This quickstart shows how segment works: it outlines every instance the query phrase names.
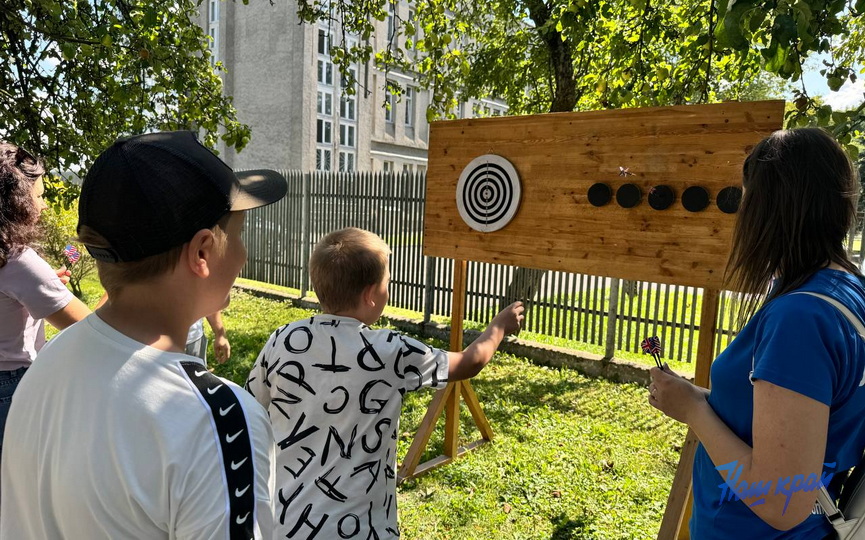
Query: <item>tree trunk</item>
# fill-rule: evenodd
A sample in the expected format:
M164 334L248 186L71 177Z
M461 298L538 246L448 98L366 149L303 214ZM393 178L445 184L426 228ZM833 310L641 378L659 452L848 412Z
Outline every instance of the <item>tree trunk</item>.
M531 18L539 32L541 38L548 48L551 73L554 84L550 112L569 112L574 110L577 102L573 52L570 41L563 41L561 34L548 24L551 10L547 3L541 0L532 0L526 2ZM526 303L527 317L530 305L539 290L545 270L541 270L517 267L512 280L504 294L504 305L520 300Z

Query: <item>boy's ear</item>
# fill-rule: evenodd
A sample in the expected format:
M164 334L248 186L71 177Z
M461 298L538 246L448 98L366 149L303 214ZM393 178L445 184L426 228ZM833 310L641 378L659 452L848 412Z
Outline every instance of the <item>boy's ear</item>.
M374 284L368 286L363 289L362 296L362 304L366 307L375 307L375 302L373 298L374 288L375 290L376 285Z
M206 229L202 229L196 233L193 237L187 244L181 256L183 262L194 275L203 278L208 278L211 271L210 265L216 245L216 240L212 230Z

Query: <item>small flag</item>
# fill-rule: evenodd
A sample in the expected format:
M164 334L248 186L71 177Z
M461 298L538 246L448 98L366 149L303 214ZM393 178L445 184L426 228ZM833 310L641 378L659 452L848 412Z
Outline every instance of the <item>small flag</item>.
M659 356L662 354L662 348L660 339L656 336L644 338L641 343L641 348L645 354L651 354L655 360L658 367L662 369L662 363Z
M67 244L63 251L67 259L71 264L75 264L79 260L81 255L78 249L74 246L70 244Z

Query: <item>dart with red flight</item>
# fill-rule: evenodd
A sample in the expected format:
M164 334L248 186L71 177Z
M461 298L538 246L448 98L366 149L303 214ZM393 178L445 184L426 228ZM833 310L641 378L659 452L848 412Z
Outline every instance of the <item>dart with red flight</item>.
M663 365L661 361L662 348L660 339L656 336L644 338L641 343L641 347L644 353L652 355L655 360L656 364L659 369L663 369Z

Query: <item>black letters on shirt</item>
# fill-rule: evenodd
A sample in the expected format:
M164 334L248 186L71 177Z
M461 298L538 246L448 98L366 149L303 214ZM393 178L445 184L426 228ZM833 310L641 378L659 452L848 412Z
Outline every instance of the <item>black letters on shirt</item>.
M326 403L324 404L323 409L326 413L331 414L338 414L344 410L347 405L349 401L349 392L345 387L339 386L331 390L331 394L332 394L338 391L343 391L344 397L342 404L335 407L331 407Z
M367 397L370 391L377 385L381 383L391 388L391 384L384 380L372 380L365 385L361 392L359 397L361 414L377 414L381 412L389 400L385 400L372 398L368 400ZM370 407L370 402L377 404L377 407Z
M313 339L312 333L308 327L302 326L298 326L291 330L285 338L284 341L284 346L289 353L300 354L307 352L311 346ZM304 345L296 347L292 345L292 337L296 332L300 332L305 335L306 344ZM303 338L299 338L294 341L300 342L297 345L301 345Z
M367 371L378 371L384 369L384 363L381 359L371 343L367 339L361 332L360 336L365 345L365 347L357 354L357 362L361 368ZM368 354L375 363L372 365L366 363L365 358Z
M301 427L304 422L306 417L305 413L301 413L300 418L293 428L291 434L283 440L279 442L279 447L284 450L289 447L319 430L319 426L311 426L300 432Z

